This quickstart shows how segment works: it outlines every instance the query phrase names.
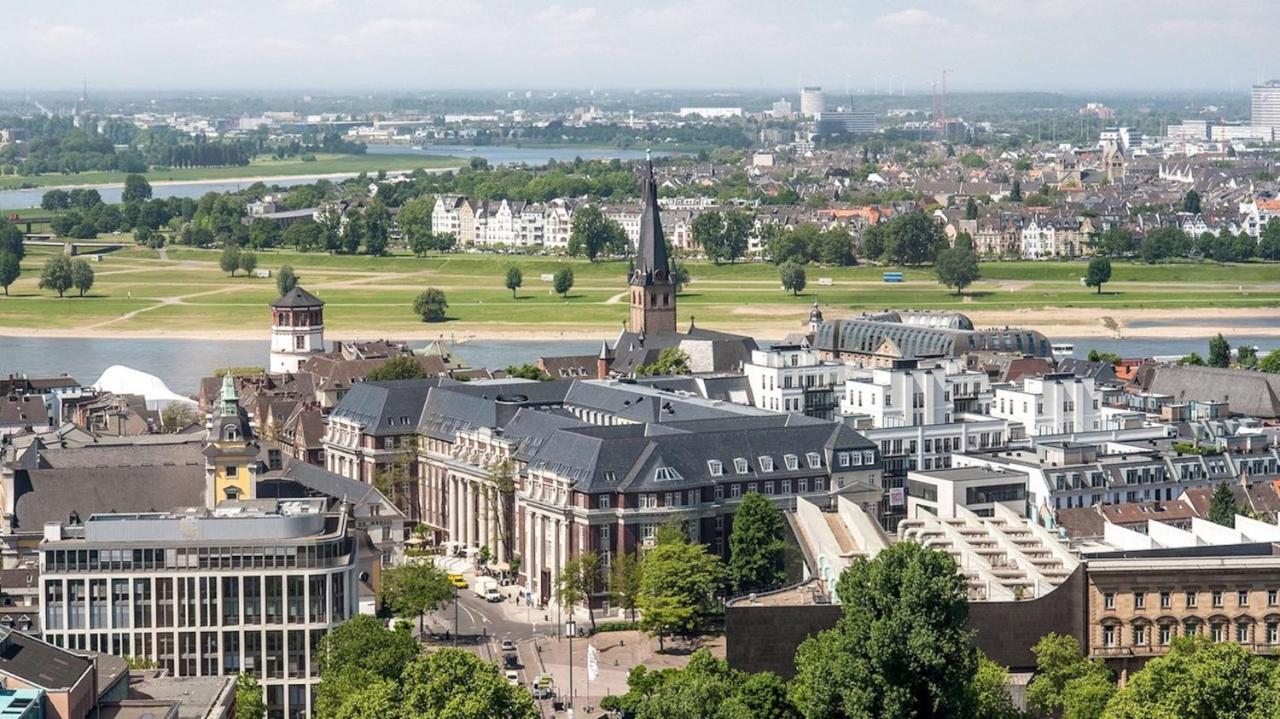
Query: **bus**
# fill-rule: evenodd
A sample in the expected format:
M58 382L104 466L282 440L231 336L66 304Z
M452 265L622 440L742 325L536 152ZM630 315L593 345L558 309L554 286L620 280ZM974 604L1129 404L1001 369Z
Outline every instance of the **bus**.
M891 272L887 271L883 273L883 281L887 283L900 283L904 281L903 274L902 272Z

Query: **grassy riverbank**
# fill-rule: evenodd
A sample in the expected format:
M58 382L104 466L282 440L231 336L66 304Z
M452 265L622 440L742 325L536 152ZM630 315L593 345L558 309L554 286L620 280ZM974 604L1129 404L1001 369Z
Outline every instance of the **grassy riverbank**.
M1079 284L1084 263L983 263L984 278L959 297L936 283L929 269L905 269L905 283L888 285L880 281L881 267L808 268L809 287L798 297L780 289L775 266L758 263L723 265L690 262L692 282L678 298L681 327L694 318L700 326L775 338L801 329L813 302L818 301L829 318L883 308L951 309L967 313L981 326L1020 325L1035 327L1052 336L1201 336L1238 318L1280 317L1280 265L1150 264L1115 263L1114 281L1100 294ZM274 269L287 262L295 267L306 287L326 300L326 326L336 336L424 338L445 335L509 338L599 337L615 335L627 312L624 262L589 263L575 259L460 254L424 258L339 256L281 251L259 253L261 268ZM263 337L267 331L267 305L275 297L274 280L225 275L217 268L218 251L176 247L160 252L130 246L93 264L98 278L88 297L60 299L37 286L40 269L51 248L34 248L23 264L23 276L0 301L0 332L130 336ZM411 310L413 298L425 287L440 287L449 297L449 322L421 324ZM560 298L543 277L566 265L573 269L577 280L567 298ZM507 267L521 267L525 283L515 297L502 285ZM1280 324L1249 319L1249 334L1280 335ZM1129 322L1171 319L1168 327L1147 321L1131 329Z

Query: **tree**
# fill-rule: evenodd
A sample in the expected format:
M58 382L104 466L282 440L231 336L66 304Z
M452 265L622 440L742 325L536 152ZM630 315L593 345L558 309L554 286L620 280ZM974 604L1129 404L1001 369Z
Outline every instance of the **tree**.
M381 200L374 198L367 204L363 217L364 240L367 254L375 256L385 255L389 241L392 221L390 212L386 206Z
M517 290L522 286L523 280L523 273L519 267L512 266L506 271L505 284L506 288L512 291L513 299L516 299Z
M426 254L429 240L432 234L432 215L435 202L428 196L422 196L404 203L396 217L396 221L404 238L415 255L421 256Z
M279 293L282 297L297 286L299 280L298 276L291 265L285 264L279 269L276 276L276 286Z
M1205 360L1196 352L1192 352L1176 361L1178 365L1187 366L1205 366Z
M1280 349L1269 352L1268 355L1258 362L1257 369L1262 372L1274 374L1280 373Z
M1184 195L1182 206L1183 211L1188 213L1201 214L1201 199L1199 194L1196 190L1192 189Z
M797 674L791 685L791 698L805 717L914 717L922 719L975 716L975 698L971 684L977 669L977 657L968 623L967 583L948 554L912 543L899 543L880 552L874 560L858 558L842 573L836 588L844 610L835 627L803 642L796 655Z
M69 209L71 206L69 192L59 189L54 189L43 194L41 201L41 209L48 211L55 211Z
M542 381L547 381L553 379L538 368L537 364L529 363L525 363L520 365L514 365L508 366L505 370L506 374L510 377Z
M234 244L228 243L224 248L219 261L220 269L234 277L236 272L240 267L240 248Z
M875 226L864 237L864 250L869 257L896 264L914 266L933 262L941 251L950 245L941 224L930 216L918 211L900 214L888 221Z
M260 217L253 220L249 227L249 243L253 248L262 249L274 247L281 243L282 231L277 223L265 218Z
M415 356L403 355L390 358L384 364L371 370L365 377L365 381L382 381L416 379L423 379L431 376Z
M20 263L17 257L9 252L0 250L0 284L4 289L4 293L7 297L9 293L9 286L18 279L21 273Z
M779 274L781 283L784 290L789 290L793 292L793 296L797 296L806 287L806 276L803 267L792 262L788 262L779 267Z
M308 219L292 223L284 229L281 239L281 243L287 246L291 246L303 253L325 248L325 232L322 226L314 221Z
M978 215L979 213L977 204L974 198L972 197L967 199L965 209L965 220L974 220L978 219Z
M575 210L571 223L571 231L567 249L570 255L587 257L593 263L597 256L604 254L621 254L626 250L627 238L624 230L617 222L605 217L597 207L589 206Z
M1084 655L1080 644L1074 636L1051 633L1039 640L1032 650L1036 658L1037 672L1026 691L1027 704L1030 709L1045 715L1060 713L1073 719L1098 719L1109 695L1103 697L1100 705L1086 697L1095 697L1098 684L1111 688L1111 673L1101 661L1088 659ZM1073 714L1065 711L1069 706L1073 708ZM1090 706L1096 713L1089 711Z
M1258 257L1267 260L1280 260L1280 218L1272 218L1263 226L1256 249Z
M95 277L94 271L87 261L83 259L77 259L72 262L72 284L78 292L81 298L93 286Z
M571 268L567 267L563 267L556 272L553 277L553 287L555 291L562 296L562 298L567 299L567 294L572 288L574 284L574 274Z
M235 684L234 713L235 719L262 719L266 713L266 707L262 688L256 677L247 673L240 673L237 677Z
M161 424L164 429L171 432L175 432L200 422L200 416L190 404L179 402L171 402L160 412Z
M1224 480L1218 484L1211 496L1207 519L1224 527L1234 527L1235 517L1239 512L1233 491L1230 485Z
M1095 247L1099 253L1110 256L1123 256L1133 254L1137 245L1136 240L1132 232L1123 227L1115 226L1104 231L1098 239Z
M403 719L423 719L430 717L457 719L538 719L541 715L528 690L521 686L513 686L500 674L497 666L463 650L448 648L420 655L405 667L400 677L401 709Z
M663 348L655 361L637 368L636 373L641 376L665 376L687 374L691 372L689 364L690 360L689 355L677 346Z
M358 615L325 634L314 654L322 680L316 691L314 715L324 717L352 716L350 698L368 687L388 683L398 684L405 669L419 653L419 645L409 630L409 624L401 624L394 630L385 628L378 618L367 615Z
M445 315L448 305L444 291L437 288L428 288L416 297L413 306L415 313L419 315L424 322L437 322L445 320Z
M1020 180L1016 179L1013 182L1009 197L1010 201L1017 202L1022 201L1023 197Z
M1258 362L1257 348L1251 345L1240 345L1236 351L1236 360L1239 367L1246 368L1255 368Z
M1209 349L1208 365L1214 367L1218 367L1222 368L1229 367L1231 362L1231 349L1227 340L1220 333L1210 340Z
M646 551L641 568L637 605L641 612L640 629L659 638L659 651L664 651L664 638L670 635L691 635L714 607L715 596L723 583L724 571L716 557L708 553L703 545L680 541L659 544Z
M1089 263L1086 274L1086 286L1096 287L1100 295L1103 284L1111 280L1112 269L1110 260L1104 257L1095 257Z
M608 587L611 604L628 612L634 622L640 590L640 575L641 563L633 553L623 552L612 560L610 567L609 583Z
M382 574L382 601L398 617L405 619L417 617L419 621L419 631L423 632L426 613L437 609L453 599L456 589L443 572L430 563L407 563L385 569Z
M1023 719L1023 714L1014 704L1008 689L1008 670L979 652L978 659L978 668L973 680L976 706L975 718L983 719Z
M724 250L722 246L724 225L723 216L717 211L712 210L698 214L689 225L693 243L702 248L704 254L716 264L719 264L724 254Z
M685 287L690 283L690 275L688 269L684 264L673 259L670 263L670 279L674 285L676 296L680 295Z
M941 284L945 286L955 288L957 297L961 294L962 290L981 277L977 254L972 249L954 248L947 248L938 253L935 262L935 271Z
M1124 360L1120 355L1110 352L1101 352L1096 349L1092 349L1088 352L1087 359L1091 362L1103 362L1115 365L1120 363Z
M25 257L25 252L24 237L21 231L14 225L8 222L0 221L0 253L7 253L11 254L20 261Z
M781 511L771 500L756 492L748 492L734 514L729 542L730 549L729 574L735 588L740 593L768 590L780 586L785 580L785 520Z
M40 289L51 289L58 292L59 297L63 297L66 290L71 289L74 282L72 261L64 255L56 255L45 262L39 284Z
M1276 670L1268 657L1251 655L1244 647L1230 642L1212 642L1203 637L1179 637L1173 641L1171 650L1165 655L1151 659L1141 670L1131 675L1125 686L1117 691L1106 707L1105 719L1198 719L1202 717L1220 719L1269 719L1276 716L1273 691L1277 678Z
M754 229L755 223L754 217L749 213L738 210L731 210L723 213L724 223L721 241L723 259L727 259L731 263L744 256L749 245L749 239Z
M556 579L557 594L561 605L570 615L577 604L583 604L587 607L593 631L596 625L593 608L590 601L591 597L598 589L600 584L601 564L599 555L593 552L585 552L575 556L565 563Z
M239 268L248 276L252 276L258 264L258 259L256 253L251 251L244 251L240 253L238 261Z
M122 202L128 203L149 200L152 196L152 190L151 186L144 176L137 174L130 174L125 177L124 187L121 197Z
M820 233L816 239L814 251L818 261L824 265L837 266L847 266L855 264L853 249L853 238L845 227L834 227Z
M705 648L693 652L686 667L652 670L640 664L628 674L628 693L609 698L610 706L601 705L601 709L615 709L636 719L799 719L798 713L787 697L785 685L777 676L770 673L748 674L731 669L724 660L715 658Z

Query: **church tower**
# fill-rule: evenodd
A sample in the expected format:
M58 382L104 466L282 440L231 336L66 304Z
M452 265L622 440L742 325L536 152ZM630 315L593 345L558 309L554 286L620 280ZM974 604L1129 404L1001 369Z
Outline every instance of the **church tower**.
M671 276L667 247L662 228L651 158L648 162L642 191L643 203L635 265L630 278L630 311L628 328L632 333L652 335L676 332L676 288Z
M224 377L218 403L210 413L208 423L209 437L204 452L206 459L206 506L210 508L227 499L247 500L256 498L256 489L259 451L246 411L239 405L234 380L228 372Z
M270 364L270 373L296 373L303 362L311 356L324 352L323 301L297 285L272 303L272 322Z

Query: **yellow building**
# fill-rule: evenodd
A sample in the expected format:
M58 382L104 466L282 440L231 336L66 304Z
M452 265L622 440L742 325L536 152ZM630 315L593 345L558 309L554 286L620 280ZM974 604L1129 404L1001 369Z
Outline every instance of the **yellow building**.
M209 417L209 443L204 452L206 459L206 505L212 508L225 499L256 500L259 447L256 442L246 412L240 407L233 378L229 374L224 377L219 402Z

